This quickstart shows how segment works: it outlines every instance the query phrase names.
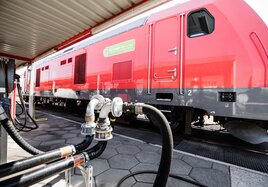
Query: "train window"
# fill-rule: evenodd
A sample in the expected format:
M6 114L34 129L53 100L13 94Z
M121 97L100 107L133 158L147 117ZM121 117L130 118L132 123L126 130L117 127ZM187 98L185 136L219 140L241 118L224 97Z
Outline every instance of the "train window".
M114 63L113 66L113 72L112 79L115 80L122 80L131 79L132 71L132 61L125 61L127 62Z
M71 63L72 62L72 58L69 58L68 61L68 63Z
M40 73L40 68L36 70L36 84L35 85L36 87L40 87L40 77L41 71ZM43 69L43 68L42 67L42 69Z
M84 84L86 80L85 77L86 79L86 54L82 54L75 57L75 65L74 80L74 84Z
M44 67L42 67L42 71L44 71Z
M212 33L214 30L215 23L214 18L206 9L202 9L197 11L192 12L188 15L187 26L188 26L187 30L187 34L189 38L196 37L206 35Z
M49 66L47 66L46 65L45 70L49 69Z
M66 64L66 60L62 60L60 63L60 65L65 65Z

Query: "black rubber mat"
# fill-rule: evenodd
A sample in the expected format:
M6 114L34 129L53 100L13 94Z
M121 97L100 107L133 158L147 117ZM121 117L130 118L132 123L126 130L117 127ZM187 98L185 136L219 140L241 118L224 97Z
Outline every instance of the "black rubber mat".
M214 145L206 144L199 142L195 142L188 140L183 140L178 144L176 145L175 149L187 152L198 155L228 163L240 166L259 171L263 172L268 173L268 156L257 153L250 152L242 150L239 150L235 148L229 147L224 146L224 147Z

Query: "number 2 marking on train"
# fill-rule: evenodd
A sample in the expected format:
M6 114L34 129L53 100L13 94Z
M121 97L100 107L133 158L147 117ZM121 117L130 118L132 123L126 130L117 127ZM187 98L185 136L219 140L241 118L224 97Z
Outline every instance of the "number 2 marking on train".
M191 96L192 96L192 90L188 90L188 94L186 95Z

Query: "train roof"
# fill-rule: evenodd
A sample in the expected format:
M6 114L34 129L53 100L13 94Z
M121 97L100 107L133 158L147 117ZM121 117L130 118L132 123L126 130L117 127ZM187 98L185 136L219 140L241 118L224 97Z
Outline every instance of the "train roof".
M136 20L123 26L117 28L108 32L102 33L97 34L76 44L65 49L55 53L36 62L36 64L41 64L54 59L58 58L62 56L70 53L76 51L85 47L101 41L112 37L117 35L128 31L139 27L144 25L145 24L147 20L147 16L145 17L143 17Z
M146 24L146 23L150 17L154 16L160 12L163 12L169 8L174 7L175 5L184 3L190 1L188 0L181 0L179 1L172 1L170 2L153 9L149 10L149 11L144 13L139 16L132 18L130 22L118 27L114 29L113 28L113 27L90 37L73 45L55 53L49 56L35 62L34 64L37 65L44 63L70 53L76 51L85 47L101 41L117 35L128 31L142 26Z

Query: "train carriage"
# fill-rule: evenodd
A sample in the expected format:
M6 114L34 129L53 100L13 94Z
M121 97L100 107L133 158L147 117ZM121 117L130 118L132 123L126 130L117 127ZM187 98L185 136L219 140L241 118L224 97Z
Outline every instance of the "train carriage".
M81 42L34 63L35 82L34 87L36 99L42 101L49 99L66 99L70 101L89 101L92 95L99 94L112 98L116 96L122 97L124 101L148 103L157 107L164 112L171 122L173 129L177 130L185 124L189 127L195 120L195 125L203 125L203 115L215 115L215 121L219 121L223 124L235 120L241 120L268 129L268 40L267 17L263 17L248 1L238 0L234 1L228 0L197 0L184 2L148 16L144 16L122 26L103 33L97 34Z

